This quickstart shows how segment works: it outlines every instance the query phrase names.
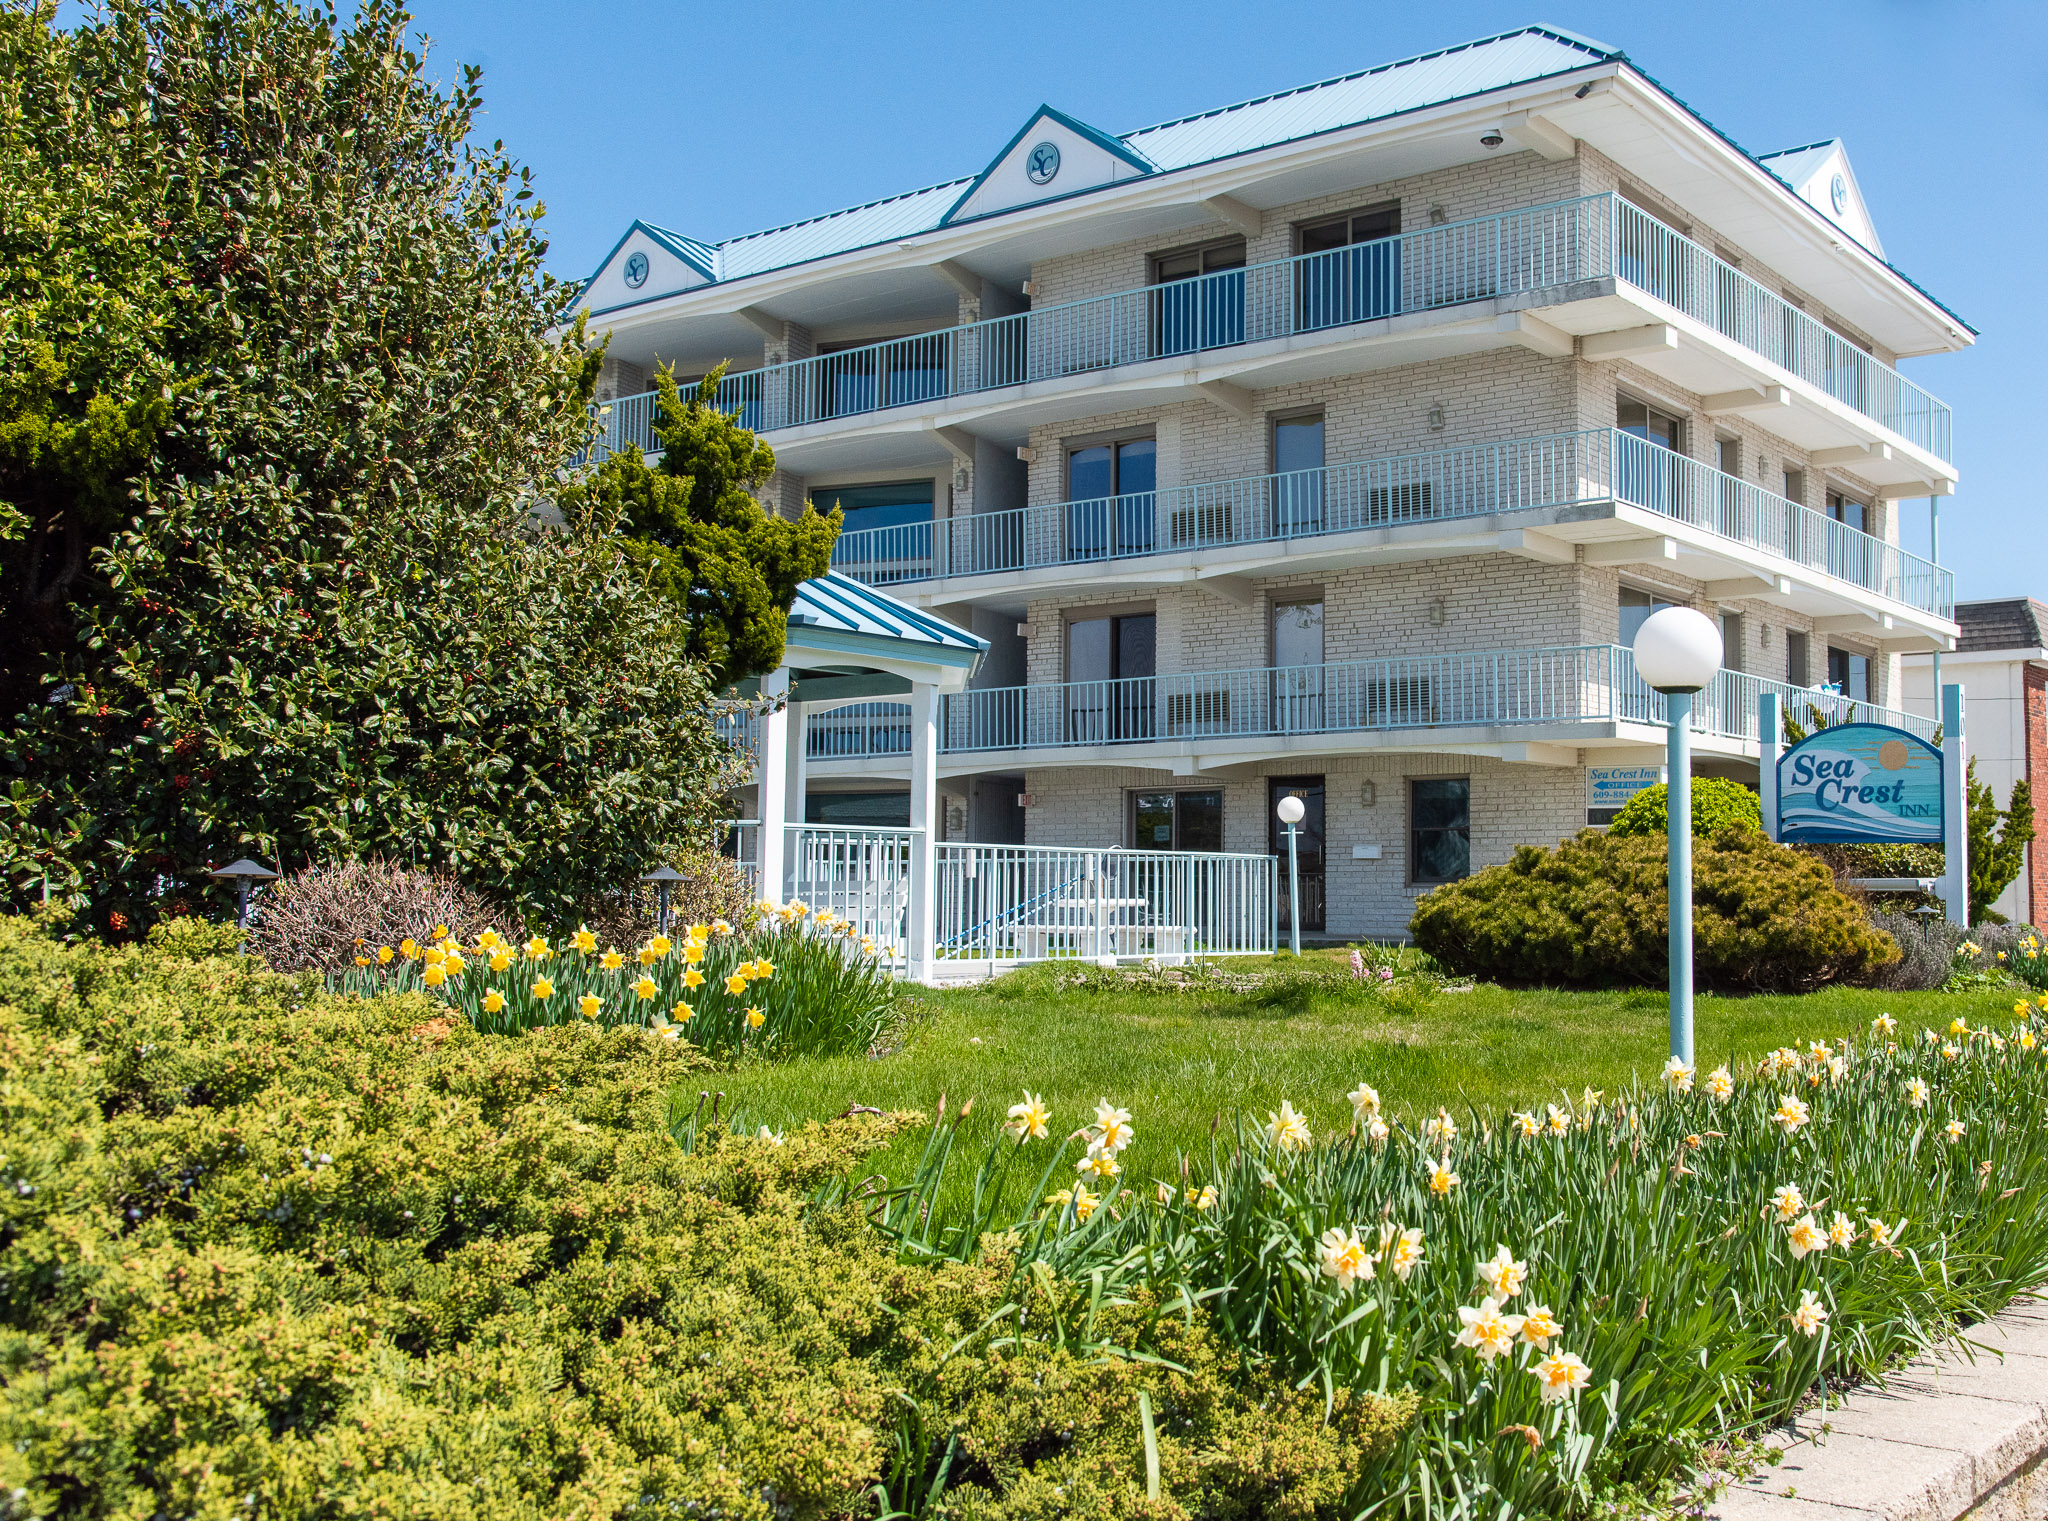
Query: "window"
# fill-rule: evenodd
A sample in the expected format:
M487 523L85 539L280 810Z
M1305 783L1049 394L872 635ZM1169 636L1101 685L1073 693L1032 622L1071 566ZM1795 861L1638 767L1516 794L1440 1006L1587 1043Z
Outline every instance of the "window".
M1072 744L1105 744L1150 738L1154 731L1156 619L1147 613L1073 620L1067 626L1067 676L1064 742Z
M1324 445L1325 431L1323 414L1315 413L1274 419L1272 426L1272 466L1277 477L1274 489L1275 529L1282 535L1317 532L1322 528Z
M1215 852L1223 849L1222 809L1224 796L1220 790L1141 792L1132 794L1131 843L1134 849L1200 851Z
M1662 411L1647 403L1623 396L1617 400L1617 425L1622 432L1646 439L1672 452L1683 453L1683 420L1673 415Z
M1299 259L1295 265L1297 329L1309 330L1384 317L1402 309L1402 269L1399 203L1303 224L1297 231ZM1474 299L1488 291L1459 296L1447 292L1439 299Z
M1716 438L1716 467L1724 474L1738 478L1742 476L1740 440L1725 436Z
M850 486L815 487L810 494L818 512L827 514L836 508L845 513L842 534L921 523L930 524L934 514L935 487L932 479Z
M1859 701L1870 701L1870 658L1866 655L1831 647L1827 650L1828 668L1828 684L1838 690L1846 697Z
M1720 616L1721 631L1724 645L1723 669L1739 672L1744 670L1744 620L1741 612L1723 611Z
M1805 501L1806 483L1805 473L1802 469L1788 468L1783 472L1783 495L1787 500L1803 505Z
M1785 636L1786 664L1786 680L1792 685L1804 687L1811 685L1811 671L1808 636L1805 632L1787 629Z
M1267 810L1270 849L1279 859L1279 926L1284 932L1293 926L1295 906L1289 896L1288 843L1286 827L1279 822L1275 809L1282 799L1291 795L1302 800L1305 814L1296 828L1296 864L1300 893L1300 928L1320 932L1326 925L1325 810L1325 782L1323 776L1269 777Z
M1618 642L1625 647L1632 647L1637 632L1652 613L1678 604L1657 594L1624 584L1619 589L1619 609Z
M1151 335L1154 355L1171 355L1244 342L1245 318L1245 240L1238 239L1158 256L1153 259L1153 291L1151 297Z
M1287 733L1314 732L1323 729L1324 653L1324 603L1320 598L1274 603L1271 615L1271 655L1273 667L1272 720L1274 728Z
M881 792L819 792L807 789L804 801L806 823L882 827L908 827L910 799L907 791Z
M893 483L813 488L810 498L819 512L828 514L836 508L844 513L843 529L832 554L832 567L874 582L893 581L924 574L931 561L935 484L929 479Z
M1867 532L1868 509L1864 504L1839 492L1829 491L1826 497L1826 508L1828 516L1860 532Z
M1155 256L1153 263L1153 284L1165 285L1225 270L1242 268L1247 260L1245 239L1237 238L1199 248Z
M1106 558L1150 552L1153 546L1154 494L1156 483L1156 442L1152 437L1084 446L1070 450L1067 457L1067 528L1069 557L1077 559Z
M1468 779L1430 779L1410 780L1410 881L1415 884L1432 884L1460 880L1470 874L1470 787Z

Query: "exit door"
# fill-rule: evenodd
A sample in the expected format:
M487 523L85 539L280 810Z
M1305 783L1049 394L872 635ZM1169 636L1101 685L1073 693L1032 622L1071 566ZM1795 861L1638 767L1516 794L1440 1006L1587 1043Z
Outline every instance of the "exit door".
M1296 844L1300 899L1300 929L1321 932L1326 924L1325 823L1325 789L1323 776L1269 778L1268 807L1269 847L1279 859L1278 879L1279 927L1283 934L1293 929L1296 905L1290 900L1287 858L1288 846L1286 827L1278 821L1277 804L1288 795L1300 798L1304 805L1304 816L1297 828Z

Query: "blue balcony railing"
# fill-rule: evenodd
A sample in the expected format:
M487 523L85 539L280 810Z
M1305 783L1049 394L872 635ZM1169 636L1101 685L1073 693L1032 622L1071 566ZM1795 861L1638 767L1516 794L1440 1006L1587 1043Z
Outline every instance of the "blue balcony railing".
M1644 508L1817 573L1946 619L1954 614L1952 573L1886 541L1629 433L1596 429L1358 461L1316 470L1240 478L1115 497L1065 502L842 534L834 549L833 567L871 585L1102 562L1222 546L1274 542L1529 509L1614 501Z
M1211 351L1612 276L1633 285L1946 461L1952 454L1952 416L1945 405L1778 295L1611 192L1424 229L1383 239L933 331L725 376L718 403L755 431L770 431L1184 354ZM596 452L660 449L650 395L607 403Z

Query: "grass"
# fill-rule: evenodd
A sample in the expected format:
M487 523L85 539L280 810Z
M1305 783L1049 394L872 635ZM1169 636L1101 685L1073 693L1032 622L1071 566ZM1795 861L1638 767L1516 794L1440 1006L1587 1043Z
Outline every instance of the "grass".
M1058 967L1030 968L972 988L917 994L899 1047L879 1058L816 1058L742 1066L716 1079L743 1123L780 1131L864 1105L887 1110L931 1110L942 1096L1000 1115L1027 1088L1046 1097L1059 1134L1081 1125L1105 1095L1132 1112L1138 1140L1124 1159L1135 1180L1177 1172L1176 1153L1207 1154L1211 1123L1240 1109L1263 1115L1286 1097L1306 1115L1318 1135L1349 1127L1346 1093L1363 1080L1378 1089L1390 1115L1416 1124L1439 1105L1492 1122L1507 1110L1541 1105L1590 1086L1612 1092L1634 1077L1654 1079L1668 1052L1668 1015L1664 991L1568 992L1479 986L1403 1007L1349 985L1312 987L1281 962L1229 963L1232 970L1263 968L1276 972L1259 991L1168 994L1061 988ZM1836 988L1805 995L1698 998L1695 1046L1702 1072L1724 1060L1750 1061L1779 1044L1862 1035L1883 1011L1913 1025L1953 1018L2010 1023L2014 993L1905 993ZM878 1170L899 1181L915 1162L923 1137L911 1134L873 1160ZM1305 953L1303 963L1324 973L1342 965L1344 952Z

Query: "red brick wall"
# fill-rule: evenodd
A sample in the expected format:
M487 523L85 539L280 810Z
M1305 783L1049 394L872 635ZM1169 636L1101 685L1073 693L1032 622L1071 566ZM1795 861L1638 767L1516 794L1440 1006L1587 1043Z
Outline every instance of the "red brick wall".
M2048 673L2030 663L2024 668L2026 776L2035 798L2035 825L2033 843L2028 852L2027 881L2027 914L2036 926L2048 919Z

